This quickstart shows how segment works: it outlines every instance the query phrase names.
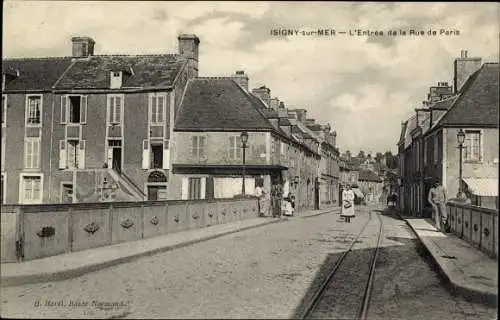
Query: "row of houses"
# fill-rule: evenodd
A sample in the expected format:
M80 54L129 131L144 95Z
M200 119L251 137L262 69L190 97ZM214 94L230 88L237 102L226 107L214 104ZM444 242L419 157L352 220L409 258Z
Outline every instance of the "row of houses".
M322 125L308 118L306 109L289 109L277 98L272 98L270 89L265 86L249 90L249 79L243 70L227 77L199 77L198 72L200 39L195 35L182 34L178 38L179 53L173 54L135 55L94 55L95 41L88 37L72 37L72 57L2 59L2 132L1 191L2 203L20 203L25 204L225 198L242 193L243 175L245 171L245 192L250 195L258 185L269 191L278 184L295 195L298 208L318 208L338 203L339 185L338 149L336 145L336 132L328 125ZM244 150L240 136L242 132L248 132L248 141Z
M454 80L453 87L446 82L440 82L435 86L431 86L426 99L410 118L402 123L401 134L398 143L399 179L399 205L406 214L431 216L430 208L427 198L430 189L435 181L439 181L444 186L447 198L451 199L457 196L460 183L473 205L498 209L498 123L499 103L498 97L499 75L499 63L483 63L480 57L467 57L467 51L462 51L461 57L454 60ZM461 129L465 134L461 160L457 135ZM460 161L462 165L462 181L459 173Z

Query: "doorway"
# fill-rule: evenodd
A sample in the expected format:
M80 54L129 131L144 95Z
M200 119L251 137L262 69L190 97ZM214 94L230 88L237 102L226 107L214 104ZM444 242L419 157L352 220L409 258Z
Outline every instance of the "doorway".
M121 140L108 140L108 168L111 168L117 171L117 172L121 172L122 168L122 144Z
M147 199L152 201L161 200L165 200L167 199L166 192L167 188L166 186L154 185L149 185L147 188Z

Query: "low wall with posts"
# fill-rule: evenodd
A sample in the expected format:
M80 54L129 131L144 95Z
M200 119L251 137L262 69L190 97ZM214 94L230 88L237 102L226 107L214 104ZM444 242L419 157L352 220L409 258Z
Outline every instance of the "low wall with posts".
M245 199L232 199L168 201L94 203L79 204L13 205L2 206L1 219L1 262L18 262L120 243L144 239L191 229L258 217L258 203L256 198Z
M474 246L494 258L498 257L498 211L492 209L484 208L463 204L448 202L447 207L451 231L456 235Z

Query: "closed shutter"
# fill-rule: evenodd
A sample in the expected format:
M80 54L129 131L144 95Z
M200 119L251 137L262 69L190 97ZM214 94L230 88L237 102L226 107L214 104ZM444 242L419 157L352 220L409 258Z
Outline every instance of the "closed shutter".
M189 181L187 177L183 178L182 177L181 186L181 198L182 200L186 200L188 199Z
M61 95L61 105L60 107L61 111L60 120L61 124L65 124L67 121L67 96L63 95L62 97Z
M80 123L82 124L86 124L87 120L87 96L81 96L81 100L80 117Z
M59 147L59 169L66 169L67 165L67 160L66 145L66 141L64 140L60 140Z
M204 177L203 176L200 180L200 199L205 199L206 195L206 178Z
M163 147L163 169L170 169L170 155L169 142L168 140L164 140Z
M148 140L144 140L143 143L142 165L142 168L145 169L149 169L150 167L150 141Z
M81 169L85 168L85 158L86 142L85 140L81 140L79 143L78 158L78 168L82 168Z

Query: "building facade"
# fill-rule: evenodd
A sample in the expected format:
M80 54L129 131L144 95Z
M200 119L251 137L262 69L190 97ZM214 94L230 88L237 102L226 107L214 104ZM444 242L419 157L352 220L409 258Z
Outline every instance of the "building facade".
M454 91L445 83L438 83L438 87L431 87L428 98L424 103L424 108L416 109L416 114L403 123L399 144L400 206L407 214L429 216L431 212L427 197L429 191L435 181L439 180L444 186L448 199L455 198L459 190L460 182L468 192L473 204L498 209L498 166L498 63L481 63L481 58L467 58L467 53L463 51L461 57L455 60ZM459 130L465 131L465 142L463 146L462 169L462 182L459 178L460 154L456 137Z

